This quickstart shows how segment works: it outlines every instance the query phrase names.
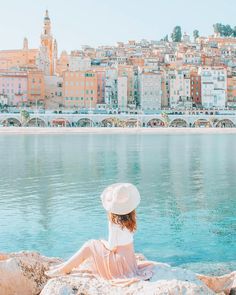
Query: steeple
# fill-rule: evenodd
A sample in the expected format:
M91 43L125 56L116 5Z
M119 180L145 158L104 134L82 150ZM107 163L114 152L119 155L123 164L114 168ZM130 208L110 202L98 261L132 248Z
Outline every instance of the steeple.
M28 40L25 36L23 43L23 50L28 50Z
M48 10L46 10L44 20L50 20L48 12Z
M44 20L44 28L43 35L45 35L50 36L51 34L51 21L49 15L48 10L46 10Z
M53 34L52 36L51 29L51 22L48 11L47 9L45 12L44 18L44 22L43 31L41 35L41 46L40 51L41 57L40 55L41 60L40 62L45 64L46 65L44 69L45 73L48 75L52 75L54 74L55 66L55 60L57 56L57 45L54 41Z

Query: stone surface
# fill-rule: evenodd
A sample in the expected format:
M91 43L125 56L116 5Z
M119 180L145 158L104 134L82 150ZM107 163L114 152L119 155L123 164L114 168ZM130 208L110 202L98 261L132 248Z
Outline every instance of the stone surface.
M141 295L172 294L199 295L197 294L206 295L216 294L208 288L204 283L197 278L195 274L190 271L179 268L172 268L168 265L159 263L155 268L155 274L151 281L141 281L126 287L111 286L107 281L95 278L87 273L81 273L79 274L75 272L71 275L54 278L49 280L40 295L114 295Z
M171 267L167 264L157 263L155 269L155 274L150 281L141 281L126 287L113 286L108 282L100 278L97 278L87 271L87 265L85 264L78 270L76 270L70 275L49 279L45 276L45 272L51 266L62 261L56 258L49 258L42 256L38 253L32 252L20 252L9 254L0 253L0 294L3 295L93 295L146 295L168 295L166 294L175 295L183 294L186 295L195 295L200 294L204 295L219 294L226 294L231 295L236 294L233 290L236 286L236 271L220 277L213 277L202 275L197 275L191 271L186 269ZM138 260L142 260L145 258L141 255L137 255Z
M0 295L35 295L40 293L48 278L45 276L44 272L53 264L60 262L61 260L54 258L49 258L42 256L38 253L34 252L18 252L20 253L4 254L0 254Z
M203 282L212 290L216 293L221 293L233 295L236 295L236 271L222 276L215 277L202 275L197 275L198 278Z

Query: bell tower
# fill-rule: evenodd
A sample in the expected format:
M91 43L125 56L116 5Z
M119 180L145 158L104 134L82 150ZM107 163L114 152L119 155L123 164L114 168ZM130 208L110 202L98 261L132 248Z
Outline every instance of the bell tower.
M51 36L51 19L50 21L48 10L46 10L44 20L43 35L48 36L48 37Z
M46 74L53 75L54 73L54 50L54 40L51 31L51 22L48 11L47 9L45 13L44 20L43 31L41 35L41 47L45 48L43 50L47 55L47 59L49 62L49 73Z

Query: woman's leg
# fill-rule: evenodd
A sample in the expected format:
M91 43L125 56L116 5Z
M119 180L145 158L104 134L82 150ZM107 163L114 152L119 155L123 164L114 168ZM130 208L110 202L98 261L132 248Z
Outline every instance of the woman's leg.
M50 277L54 276L66 274L70 273L75 267L77 267L83 262L90 257L91 257L92 253L90 247L90 243L93 241L88 241L82 246L78 252L77 252L68 260L66 262L54 267L45 273Z

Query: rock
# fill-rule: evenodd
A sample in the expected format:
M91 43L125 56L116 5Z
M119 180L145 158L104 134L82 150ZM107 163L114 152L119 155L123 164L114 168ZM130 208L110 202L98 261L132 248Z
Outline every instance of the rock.
M0 295L36 295L40 293L48 278L45 276L44 272L48 269L50 265L60 262L61 260L54 258L49 258L42 256L38 253L34 252L18 252L20 253L4 254L0 254Z
M176 267L171 267L167 264L157 263L155 267L155 274L150 281L140 281L126 287L115 286L103 279L94 277L88 270L88 264L83 264L80 268L69 275L55 278L49 280L45 275L45 271L51 266L63 261L56 258L47 258L35 252L20 252L9 254L0 254L0 295L94 295L146 295L165 295L169 294L174 295L178 295L182 294L189 295L197 295L226 294L231 295L236 294L236 271L220 277L213 277L196 274L192 271ZM136 256L139 261L145 259L141 254Z
M155 274L151 280L152 281L141 281L133 284L127 287L121 287L113 286L103 279L98 279L87 273L76 273L76 271L70 275L50 279L40 295L117 295L145 295L170 294L177 295L181 294L190 295L210 295L215 293L208 288L202 281L198 279L196 275L190 271L179 268L172 268L165 264L158 263L155 268Z
M229 274L221 276L214 276L216 277L201 275L197 275L198 278L206 285L216 293L221 293L223 292L225 294L236 295L236 271Z
M229 261L227 262L221 262L217 263L207 262L198 262L182 264L180 266L181 268L185 268L191 270L192 272L199 273L203 274L207 276L221 276L227 273L230 273L236 270L236 261Z

